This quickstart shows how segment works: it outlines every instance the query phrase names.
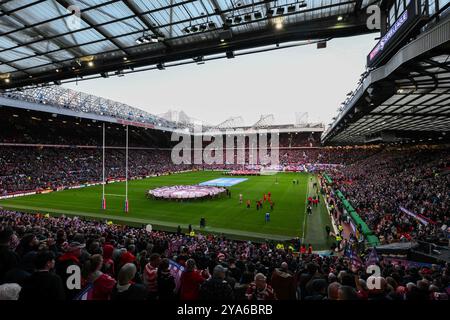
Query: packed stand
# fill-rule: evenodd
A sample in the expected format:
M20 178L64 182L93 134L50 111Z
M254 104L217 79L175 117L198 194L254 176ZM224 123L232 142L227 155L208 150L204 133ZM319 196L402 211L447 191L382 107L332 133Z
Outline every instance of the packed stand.
M36 191L47 189L56 189L90 183L100 182L102 178L102 150L94 148L90 149L82 148L45 148L1 147L0 152L0 196L17 192ZM129 150L129 176L133 178L150 176L190 169L190 165L174 165L170 159L170 151L164 150ZM105 156L106 180L122 179L125 177L125 150L107 149Z
M335 185L347 198L367 225L379 236L382 242L408 241L412 239L420 239L430 241L436 241L442 234L441 226L450 224L450 149L437 148L404 148L400 149L387 149L372 156L341 169L328 171ZM424 223L406 213L401 207L423 219Z
M420 268L400 266L378 261L382 275L374 279L368 278L364 265L355 265L351 259L344 256L321 256L305 250L297 238L283 246L269 242L257 244L249 242L233 241L220 236L184 235L180 229L175 233L158 232L106 223L102 221L89 221L78 218L56 217L28 214L2 210L0 214L0 299L18 299L27 301L84 299L91 300L231 300L344 300L439 300L448 299L450 275L449 265L435 265ZM81 269L81 287L70 289L66 284L69 276L67 269ZM184 267L181 275L177 276L170 271L173 261ZM370 285L375 280L381 285L374 288Z

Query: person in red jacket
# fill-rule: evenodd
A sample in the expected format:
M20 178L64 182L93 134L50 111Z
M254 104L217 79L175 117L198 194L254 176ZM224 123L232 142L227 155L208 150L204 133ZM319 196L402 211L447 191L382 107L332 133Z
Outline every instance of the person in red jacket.
M180 281L180 300L198 300L199 296L200 285L209 277L208 271L202 272L196 269L196 264L193 259L189 259L186 263L186 268L181 276Z
M300 253L302 254L306 254L306 247L303 243L300 248Z
M115 276L115 264L113 258L112 260L112 255L114 248L111 244L105 244L103 247L103 272L111 276Z
M103 257L99 254L93 254L90 258L85 265L86 270L88 273L87 277L85 280L85 287L91 284L92 288L89 295L89 300L110 300L113 289L116 284L116 282L112 277L107 274L100 271L103 266Z

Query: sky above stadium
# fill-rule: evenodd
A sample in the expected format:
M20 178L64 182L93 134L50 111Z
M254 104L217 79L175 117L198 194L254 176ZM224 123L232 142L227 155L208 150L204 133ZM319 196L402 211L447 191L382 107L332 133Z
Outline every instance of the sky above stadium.
M209 61L202 65L193 64L159 70L155 70L104 79L99 79L66 84L65 87L126 103L132 106L138 107L154 114L160 114L169 110L182 110L190 116L210 124L217 124L230 117L242 116L247 126L256 122L262 114L274 114L276 124L295 123L295 113L308 112L309 122L323 122L327 125L336 114L340 103L344 101L347 93L355 89L360 75L364 72L367 54L374 46L376 33L362 36L331 40L325 49L316 49L316 45L311 45L242 56L231 59L224 59Z

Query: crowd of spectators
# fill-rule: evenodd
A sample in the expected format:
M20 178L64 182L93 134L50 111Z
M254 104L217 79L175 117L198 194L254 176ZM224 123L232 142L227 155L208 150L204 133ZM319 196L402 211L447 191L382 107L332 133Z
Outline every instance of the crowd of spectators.
M0 151L0 196L18 192L32 191L48 189L55 189L90 183L100 182L102 178L102 148L93 146L75 147L39 147L1 146ZM129 151L129 177L135 178L193 169L226 170L240 170L244 168L250 170L261 170L261 166L244 165L238 164L236 150L233 158L229 162L227 156L223 158L224 164L195 164L175 165L171 158L171 148L140 149L132 147ZM373 152L362 149L349 151L345 150L322 148L324 149L286 150L280 150L280 170L287 169L298 171L323 169L321 165L351 163ZM125 150L117 148L107 148L105 155L106 178L110 180L125 178ZM245 160L248 164L250 158L248 149L245 154ZM194 162L195 158L192 153L190 160Z
M75 118L60 115L37 112L32 113L24 110L8 109L4 109L0 118L0 143L19 144L73 145L92 146L102 146L103 142L103 123L87 119ZM162 148L171 146L170 137L170 132L131 126L129 128L129 147L145 147L150 148L157 147ZM107 123L105 127L106 146L125 146L125 127L119 124Z
M347 198L361 217L383 242L392 242L402 240L408 241L413 238L432 240L442 233L441 226L450 226L450 150L443 148L410 148L392 149L388 148L356 163L337 169L328 171L335 185ZM400 206L430 222L425 224L400 209Z
M74 217L54 217L1 210L0 215L0 299L42 300L67 300L79 297L84 288L90 288L85 299L102 300L271 300L277 299L320 300L435 300L448 299L450 275L449 265L433 265L426 267L407 267L380 261L381 275L370 279L363 264L356 264L346 256L339 255L323 256L309 252L299 253L301 242L296 239L284 246L270 242L258 243L230 240L221 236L205 235L185 235L180 230L176 233L148 231L144 228L140 228L109 224L104 221L89 221ZM66 284L68 267L72 269L79 267L82 275L81 288L70 289ZM179 279L169 270L172 260L185 268Z
M379 152L380 148L357 148L359 147L351 148L327 147L325 148L299 149L284 149L279 151L280 163L283 165L326 164L348 165L359 161Z
M102 178L102 150L95 148L59 148L1 147L0 152L0 196L16 192L32 191L48 189L55 189L90 183L100 182ZM129 150L129 176L133 178L150 176L190 169L190 165L174 165L170 159L170 151L164 150ZM118 149L107 149L105 155L106 180L122 179L125 177L125 151Z

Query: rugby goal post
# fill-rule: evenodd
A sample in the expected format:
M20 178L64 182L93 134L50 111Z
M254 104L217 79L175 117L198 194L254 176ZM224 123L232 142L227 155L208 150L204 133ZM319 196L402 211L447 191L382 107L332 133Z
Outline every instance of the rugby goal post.
M129 146L129 129L127 124L126 128L126 135L125 158L125 195L111 194L105 194L106 179L105 158L105 148L106 150L105 138L106 134L105 129L105 123L103 123L103 136L102 159L102 210L106 210L107 206L106 201L106 196L116 196L125 198L124 209L125 213L129 212L128 191L128 168Z

